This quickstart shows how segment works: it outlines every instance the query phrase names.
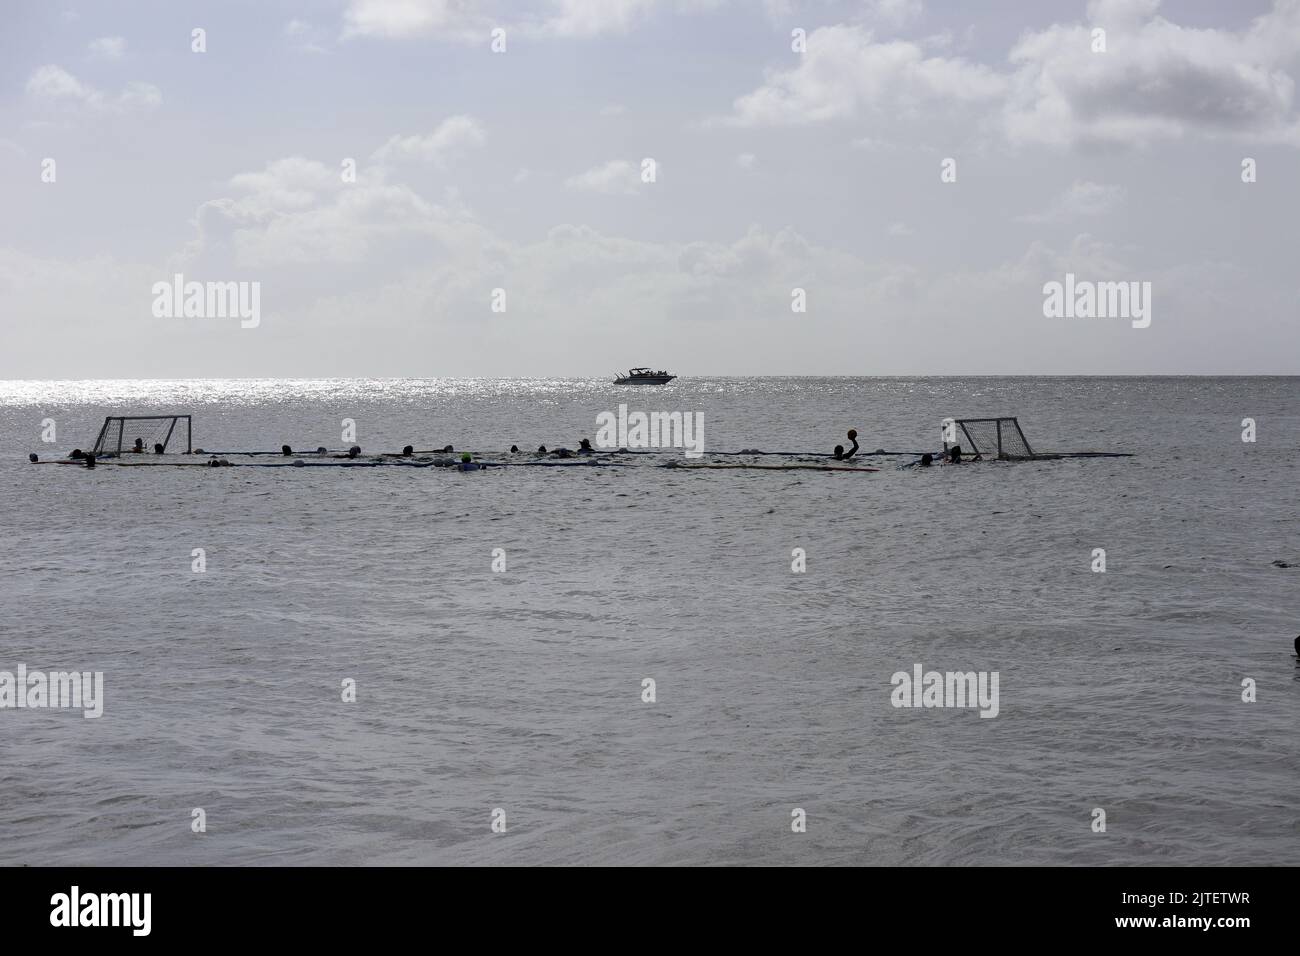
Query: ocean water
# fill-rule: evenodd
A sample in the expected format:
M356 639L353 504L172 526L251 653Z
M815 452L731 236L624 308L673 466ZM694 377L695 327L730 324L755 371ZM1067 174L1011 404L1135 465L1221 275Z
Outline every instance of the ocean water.
M0 669L103 671L104 716L61 710L0 710L0 864L1184 864L1300 864L1300 672L1291 645L1300 628L1300 566L1300 538L1300 380L1292 378L923 379L689 378L662 388L627 388L591 380L0 382L0 475L5 541L0 551ZM365 451L452 445L494 456L510 446L573 446L617 406L702 413L707 450L828 450L855 426L865 449L933 450L942 417L1016 415L1037 451L1130 451L1136 456L901 470L895 458L870 459L880 472L686 471L656 467L668 454L601 468L406 469L96 468L28 465L25 456L89 448L106 413L191 412L196 445L211 449L342 447L341 420L352 418ZM892 674L924 670L998 672L1000 712L892 707ZM40 442L43 419L57 423L57 443ZM807 833L791 832L793 809L807 812ZM1091 571L1094 548L1106 549L1106 573ZM1242 419L1256 420L1257 441L1242 442ZM1092 832L1094 807L1106 811L1106 833ZM190 570L194 548L206 551L206 572ZM206 833L191 832L193 809L205 811ZM791 572L793 549L805 550L806 572ZM494 809L505 810L506 833L491 832ZM656 702L642 702L643 678L655 680ZM342 701L342 681L356 681L356 702Z

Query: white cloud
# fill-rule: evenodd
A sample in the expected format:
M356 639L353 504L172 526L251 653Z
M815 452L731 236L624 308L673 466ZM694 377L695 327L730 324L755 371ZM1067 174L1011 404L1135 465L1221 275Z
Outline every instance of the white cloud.
M468 149L483 145L486 135L482 124L472 116L456 115L443 120L434 131L424 136L393 136L371 156L380 163L407 161L411 160L443 165L456 155Z
M568 188L611 195L618 194L634 194L638 192L639 179L635 165L627 160L612 160L567 179L565 184Z
M1059 24L1025 34L1008 55L1017 72L1004 111L1005 131L1012 142L1068 146L1078 143L1106 143L1139 146L1194 134L1215 138L1244 138L1300 144L1300 122L1295 111L1295 81L1286 68L1300 53L1300 2L1279 0L1273 10L1242 31L1183 27L1155 15L1159 0L1093 0L1088 9L1091 24ZM1107 30L1107 52L1091 52L1091 31L1094 25Z
M237 174L230 179L229 185L237 191L248 195L237 206L240 214L255 218L265 215L289 212L318 204L323 196L339 192L350 184L344 183L340 171L317 161L295 156L272 161L263 171Z
M914 230L902 222L894 222L888 228L887 235L897 237L906 237L914 234Z
M658 0L556 0L558 10L546 21L546 29L554 35L564 37L590 37L608 33L625 34L656 6Z
M315 54L327 54L331 52L331 40L324 30L307 21L295 18L288 21L285 25L283 31L284 36L292 41L295 48L300 52Z
M97 111L151 110L160 105L163 99L160 90L151 84L139 82L128 83L115 97L82 82L61 67L51 64L40 67L34 71L26 82L25 91L30 98L47 103L75 105Z
M1006 65L993 67L958 57L926 54L928 42L876 41L870 30L856 24L821 27L808 37L808 51L792 67L769 70L762 85L735 100L729 123L744 126L794 125L868 117L944 119L944 107L998 131L1013 145L1032 144L1066 147L1083 142L1141 146L1191 135L1300 145L1300 118L1296 108L1294 66L1300 58L1300 0L1276 0L1273 9L1240 30L1183 27L1157 15L1159 0L1091 0L1087 22L1057 24L1024 33L1009 52ZM1095 25L1107 29L1107 51L1093 53L1091 31ZM903 14L909 5L874 5L869 12Z
M439 34L468 39L474 35L485 42L490 22L479 11L480 4L472 0L350 0L344 12L344 36L359 36L391 38Z
M116 108L124 110L149 110L156 109L162 102L161 90L152 84L140 82L129 82L114 101Z
M72 100L90 103L102 101L103 94L89 86L83 84L71 74L56 65L46 65L35 70L28 79L25 88L27 95L48 100Z
M866 110L908 110L924 104L929 107L955 106L996 99L1006 91L1006 79L985 66L959 58L927 57L921 47L908 41L875 42L870 31L858 26L838 25L816 29L808 38L808 49L794 68L770 72L763 86L735 100L731 123L744 126L789 125L850 118Z
M349 0L343 14L343 37L399 38L429 35L471 43L487 44L490 29L505 28L508 42L513 35L532 39L555 38L588 38L605 35L625 35L646 21L658 8L671 9L682 15L710 11L726 4L727 0L547 0Z
M736 163L740 168L748 170L754 168L757 162L757 158L755 154L750 152L743 152L736 156Z
M1100 184L1088 181L1075 181L1067 190L1055 197L1043 211L1017 217L1017 221L1029 223L1046 223L1069 222L1080 218L1100 216L1115 210L1125 200L1125 191L1121 186Z
M1161 4L1161 0L1089 0L1086 7L1088 20L1092 23L1106 28L1117 27L1127 27L1139 24L1153 17Z
M89 52L93 55L113 59L121 58L125 54L126 46L126 40L121 36L99 37L88 44Z
M236 195L207 201L198 208L194 221L199 237L180 254L181 264L227 262L243 268L364 262L387 239L420 237L448 245L479 240L481 232L467 212L454 201L440 204L427 201L406 185L386 183L381 175L359 177L357 183L343 183L339 169L305 157L287 157L268 164L263 170L235 175L228 184Z
M867 0L865 14L867 18L897 28L903 27L919 19L924 11L922 0Z

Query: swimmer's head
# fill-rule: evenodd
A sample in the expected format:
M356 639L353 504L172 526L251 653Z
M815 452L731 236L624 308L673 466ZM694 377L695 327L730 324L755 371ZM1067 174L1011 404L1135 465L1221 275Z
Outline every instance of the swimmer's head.
M461 455L461 461L466 463L470 462L472 457L470 452L463 452Z

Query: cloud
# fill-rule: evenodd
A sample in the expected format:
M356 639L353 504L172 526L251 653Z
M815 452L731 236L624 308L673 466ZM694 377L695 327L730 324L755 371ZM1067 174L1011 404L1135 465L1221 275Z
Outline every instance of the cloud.
M887 234L894 237L907 237L914 234L914 230L902 222L894 222L888 227Z
M757 158L755 154L750 152L744 152L736 156L736 163L740 168L748 170L754 168L757 162Z
M1080 218L1100 216L1116 209L1125 199L1126 191L1120 186L1099 184L1088 181L1076 181L1067 190L1055 197L1043 211L1017 217L1017 221L1028 223L1048 223L1069 222Z
M89 52L93 55L113 59L121 58L125 54L126 46L126 40L121 36L99 37L88 44Z
M477 5L471 0L350 0L344 12L344 36L360 36L392 38L442 33L459 34L469 31L483 22L477 13Z
M761 87L735 100L731 124L743 126L781 126L847 119L872 110L891 111L913 109L923 104L930 107L957 106L996 99L1006 91L1007 79L987 67L959 58L927 57L920 45L900 40L876 43L870 30L857 26L837 25L815 29L808 37L808 48L794 68L770 72Z
M634 194L638 192L639 178L634 164L626 160L612 160L571 177L565 181L565 186L571 189L612 195L619 194Z
M27 80L24 90L30 98L47 103L71 105L101 112L122 112L134 110L153 110L163 102L160 90L151 84L139 82L128 83L115 97L84 83L57 65L49 64L36 69Z
M469 115L456 115L443 120L434 131L424 136L393 136L371 156L373 160L382 163L409 161L420 161L442 166L454 156L468 149L482 146L486 139L484 128L479 121Z
M1294 108L1295 81L1285 68L1300 54L1300 2L1278 0L1273 9L1241 32L1183 27L1155 15L1159 0L1094 0L1088 7L1089 24L1059 24L1025 34L1008 55L1016 71L1004 111L1005 131L1011 142L1061 146L1098 143L1141 146L1196 134L1210 138L1244 138L1300 144L1300 124ZM1106 52L1092 52L1092 28L1106 29Z
M419 237L441 241L449 246L480 241L483 235L452 189L445 203L430 203L407 185L389 183L390 163L412 160L442 165L456 152L484 143L483 127L472 117L460 115L447 118L428 136L393 136L371 155L375 165L359 171L355 181L344 181L341 168L297 155L269 162L262 170L234 174L227 184L233 194L201 203L194 218L197 235L175 258L176 265L222 262L241 267L362 262L388 239Z
M241 213L256 218L264 215L290 212L318 204L323 196L343 191L348 184L343 181L340 171L326 166L321 162L297 156L283 158L269 163L262 171L237 174L230 179L229 186L247 196L237 204Z
M508 36L517 35L533 39L583 39L606 35L625 35L650 18L658 8L671 8L686 15L715 9L729 0L544 0L349 0L343 14L343 37L397 38L431 36L471 43L486 43L491 29L505 28Z
M1008 53L1006 63L992 66L946 55L927 55L925 43L896 40L880 42L861 24L819 27L808 37L808 50L793 67L769 70L762 85L735 100L728 124L748 127L796 125L866 118L917 118L938 122L945 107L998 132L1008 144L1067 148L1079 144L1145 145L1192 136L1300 145L1300 117L1296 109L1294 66L1300 59L1300 0L1276 0L1272 10L1240 30L1183 27L1157 15L1160 0L1095 0L1087 5L1088 22L1060 23L1024 33ZM1106 29L1106 52L1092 52L1092 29ZM872 7L876 14L895 7Z
M896 28L901 28L919 19L924 11L922 0L867 0L864 13L867 18Z
M309 22L297 18L287 21L283 29L284 36L292 41L295 48L301 52L317 54L327 54L331 52L329 39L323 30Z
M553 35L563 37L591 37L607 33L626 34L657 5L658 0L556 0L558 10L546 21L545 29Z
M263 170L235 175L228 181L234 196L209 200L200 206L194 218L198 238L180 253L179 263L227 263L244 268L365 262L388 240L423 238L446 247L479 241L482 236L471 215L455 202L436 203L425 200L407 185L387 183L382 175L362 176L354 183L344 182L339 169L305 157L287 157L268 164Z

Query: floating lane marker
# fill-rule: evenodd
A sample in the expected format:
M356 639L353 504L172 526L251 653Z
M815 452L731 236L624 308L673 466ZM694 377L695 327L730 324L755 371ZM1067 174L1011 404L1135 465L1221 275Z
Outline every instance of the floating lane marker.
M827 471L880 472L877 468L812 464L769 465L764 464L730 463L717 463L683 464L675 462L669 462L660 467L693 470L709 470L728 469L790 471L804 470Z

